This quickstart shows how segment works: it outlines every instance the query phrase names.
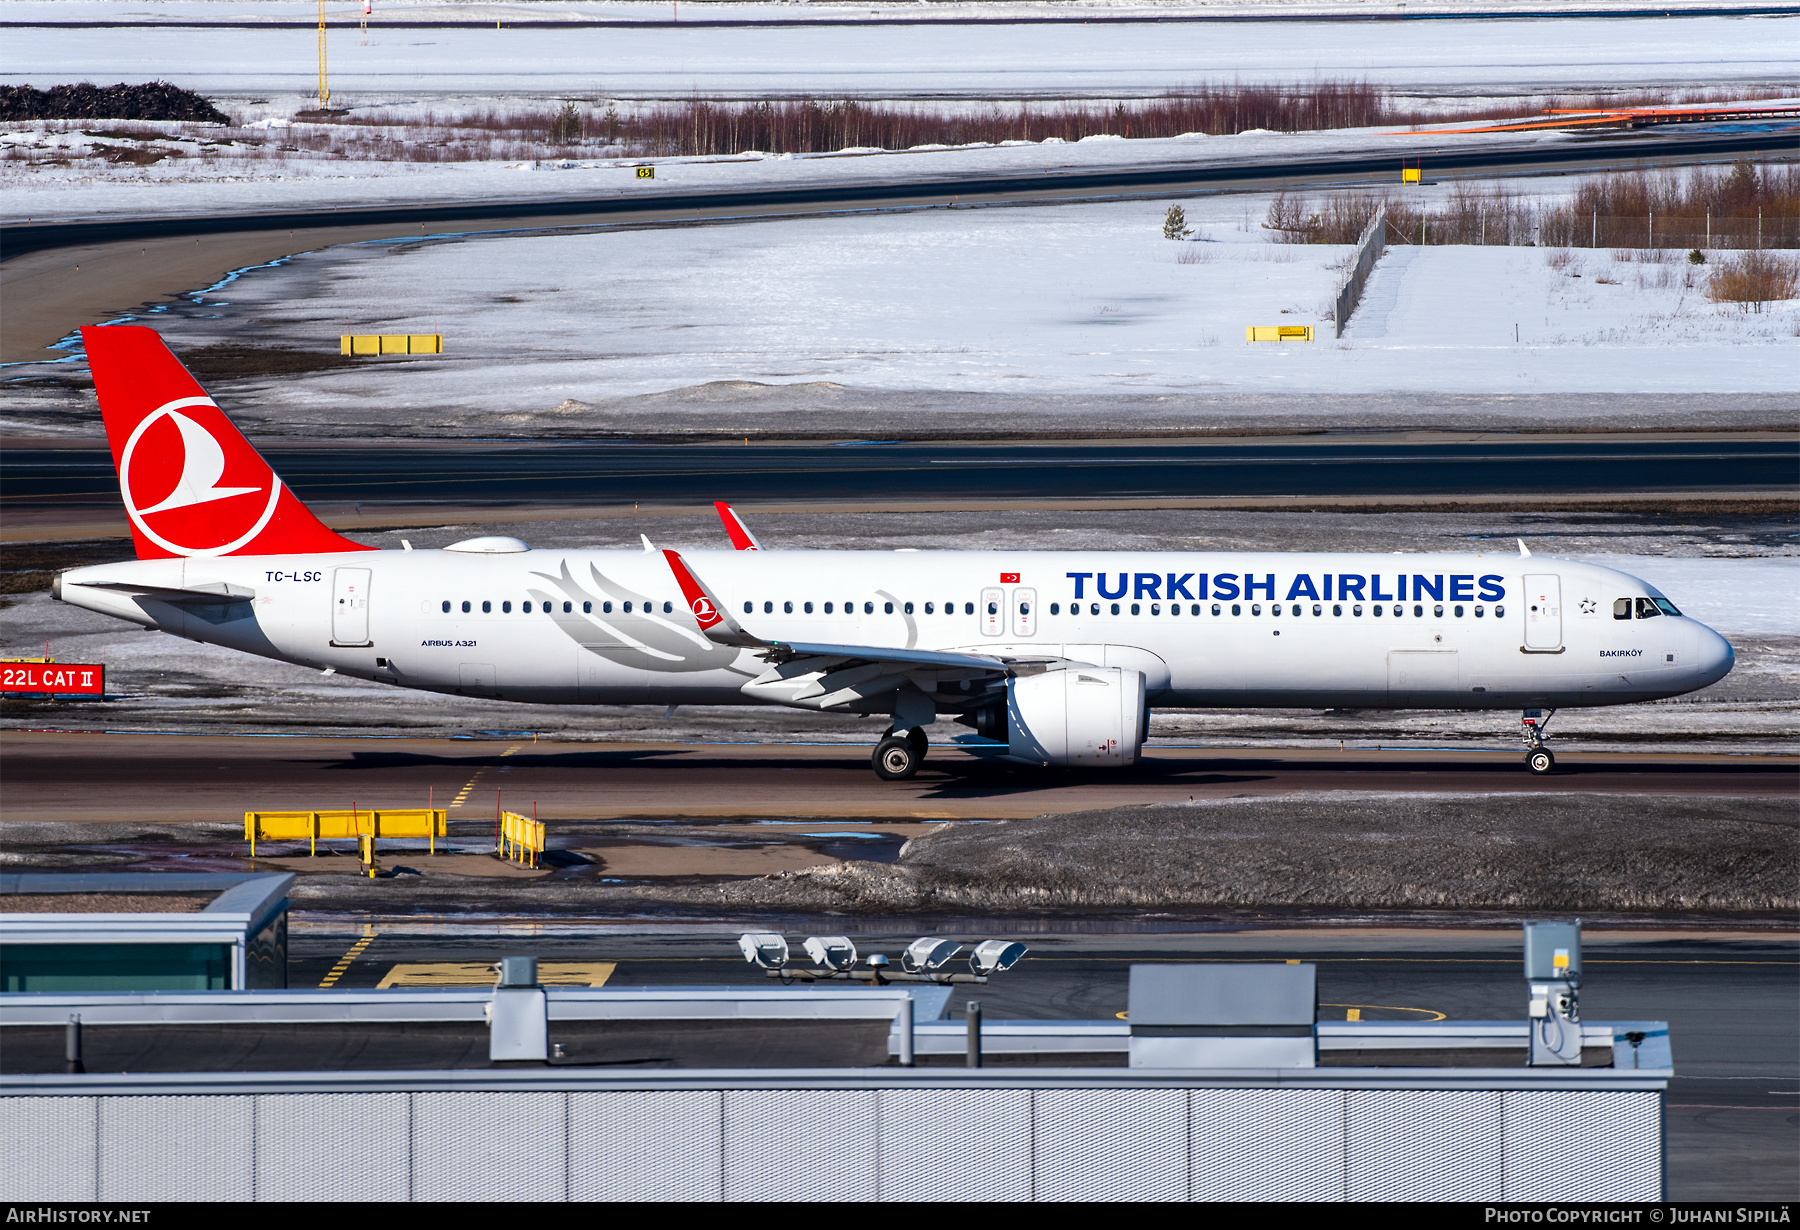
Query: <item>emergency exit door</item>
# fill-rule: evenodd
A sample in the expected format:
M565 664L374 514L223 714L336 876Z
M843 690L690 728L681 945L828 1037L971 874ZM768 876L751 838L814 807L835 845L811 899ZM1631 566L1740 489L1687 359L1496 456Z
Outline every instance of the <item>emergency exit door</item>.
M334 570L331 643L336 646L370 646L368 597L372 570L365 568L341 567Z
M1027 639L1035 635L1037 612L1036 592L1034 588L1015 588L1012 592L1013 624L1013 636Z
M1525 632L1523 648L1529 652L1559 652L1562 647L1562 623L1560 595L1560 576L1552 574L1536 574L1523 576Z
M982 634L988 636L1001 636L1005 631L1007 625L1005 607L1006 598L1005 591L1000 588L984 588L981 592L981 602L980 617Z

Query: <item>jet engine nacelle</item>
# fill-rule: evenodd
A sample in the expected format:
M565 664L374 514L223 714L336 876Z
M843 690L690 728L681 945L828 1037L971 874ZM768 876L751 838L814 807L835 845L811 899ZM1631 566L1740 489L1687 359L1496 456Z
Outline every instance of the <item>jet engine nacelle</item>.
M1007 689L1007 738L1010 757L1047 765L1112 767L1135 764L1148 729L1144 676L1137 669L1073 667L1008 680Z

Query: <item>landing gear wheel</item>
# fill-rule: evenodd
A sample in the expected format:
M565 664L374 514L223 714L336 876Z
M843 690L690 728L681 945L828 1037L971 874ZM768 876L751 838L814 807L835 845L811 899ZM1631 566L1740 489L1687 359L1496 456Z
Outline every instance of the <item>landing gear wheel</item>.
M1527 767L1532 774L1540 776L1548 775L1554 770L1555 762L1553 754L1546 748L1539 748L1528 752L1525 759Z
M875 755L869 758L875 769L875 775L885 782L902 782L919 771L919 763L925 759L910 739L896 738L891 735L875 745Z
M923 729L915 727L907 731L907 739L913 746L921 762L926 755L929 747L929 741Z

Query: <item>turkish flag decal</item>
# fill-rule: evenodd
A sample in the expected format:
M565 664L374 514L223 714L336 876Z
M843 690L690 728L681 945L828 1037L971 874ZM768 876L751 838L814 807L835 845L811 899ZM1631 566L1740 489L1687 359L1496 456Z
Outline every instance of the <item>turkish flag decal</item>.
M1020 583L1020 574L1015 572L1009 572L1000 574L1000 584L1016 584Z

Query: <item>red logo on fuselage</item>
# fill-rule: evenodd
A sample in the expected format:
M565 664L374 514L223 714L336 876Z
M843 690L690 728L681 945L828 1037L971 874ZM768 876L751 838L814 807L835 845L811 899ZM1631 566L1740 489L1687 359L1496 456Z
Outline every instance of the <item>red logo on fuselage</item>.
M162 549L181 556L218 556L237 550L255 538L268 525L280 498L281 484L254 450L233 430L223 441L184 409L204 409L221 418L215 403L203 396L173 400L148 414L133 430L122 451L119 464L120 487L126 511L138 530Z
M1000 584L1020 584L1021 574L1014 572L1000 573Z

